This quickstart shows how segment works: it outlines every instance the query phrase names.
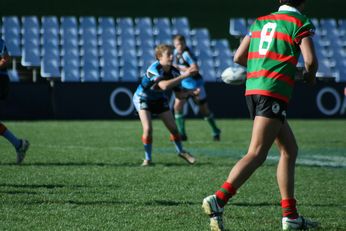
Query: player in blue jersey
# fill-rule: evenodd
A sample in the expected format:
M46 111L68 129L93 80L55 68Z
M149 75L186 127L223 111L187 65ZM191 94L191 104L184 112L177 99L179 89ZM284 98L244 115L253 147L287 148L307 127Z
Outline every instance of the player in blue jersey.
M141 120L143 131L142 140L145 151L145 157L142 166L148 166L152 164L152 115L155 114L159 117L170 132L170 139L174 144L179 156L185 160L190 164L194 164L196 160L193 156L184 150L178 130L174 120L174 116L170 110L168 103L168 96L166 95L167 91L179 85L181 81L196 72L193 68L188 69L183 75L172 65L173 59L173 49L170 45L161 44L156 47L155 52L157 61L151 64L147 70L133 97L133 102ZM182 93L180 94L183 95L188 94L188 92Z
M198 73L190 76L183 80L181 84L183 89L193 91L194 94L190 94L192 95L194 101L198 104L200 112L208 122L212 129L212 133L214 141L219 141L221 131L216 125L213 114L209 109L207 101L207 97L202 76ZM181 35L175 35L173 38L173 43L175 48L174 53L174 66L182 72L184 72L193 66L198 72L198 66L196 60L194 56L186 45L185 37ZM185 127L185 120L183 112L184 105L187 99L184 97L179 96L180 92L176 92L176 97L174 105L175 118L182 140L187 140L187 137Z
M10 61L10 57L7 51L6 44L5 46L5 41L0 38L0 100L4 100L7 97L9 88L9 78L7 70ZM19 164L24 160L27 151L29 147L29 142L26 140L22 139L18 139L4 124L0 122L0 135L4 137L6 139L12 144L15 149L17 154L17 158L16 163Z

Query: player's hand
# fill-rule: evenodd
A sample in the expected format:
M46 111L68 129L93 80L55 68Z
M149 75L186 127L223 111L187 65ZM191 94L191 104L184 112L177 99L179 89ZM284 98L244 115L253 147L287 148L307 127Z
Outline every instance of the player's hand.
M182 75L184 78L195 75L199 72L198 71L196 68L188 68Z

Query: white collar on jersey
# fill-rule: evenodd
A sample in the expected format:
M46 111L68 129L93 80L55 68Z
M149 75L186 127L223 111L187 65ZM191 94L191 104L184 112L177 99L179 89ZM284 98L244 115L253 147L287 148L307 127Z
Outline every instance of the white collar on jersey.
M291 6L287 5L284 5L280 6L280 7L278 11L287 11L296 12L300 14L301 14L297 9Z

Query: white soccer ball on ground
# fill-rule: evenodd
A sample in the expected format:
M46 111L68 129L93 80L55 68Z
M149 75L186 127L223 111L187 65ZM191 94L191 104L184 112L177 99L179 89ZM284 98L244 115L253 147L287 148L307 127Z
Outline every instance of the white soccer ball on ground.
M239 65L235 66L231 66L227 68L222 72L221 77L222 81L227 84L234 85L240 85L245 83L246 79L246 68L243 67Z

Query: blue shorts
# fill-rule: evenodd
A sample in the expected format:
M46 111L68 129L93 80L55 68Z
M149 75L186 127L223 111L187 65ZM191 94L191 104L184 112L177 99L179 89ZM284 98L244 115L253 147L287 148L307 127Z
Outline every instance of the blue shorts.
M203 86L204 84L204 82L202 78L196 79L192 77L188 77L190 78L187 78L183 80L182 79L181 85L184 89L193 90L194 90Z

